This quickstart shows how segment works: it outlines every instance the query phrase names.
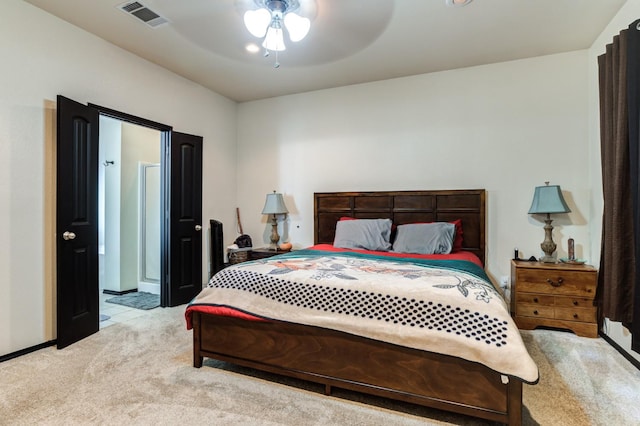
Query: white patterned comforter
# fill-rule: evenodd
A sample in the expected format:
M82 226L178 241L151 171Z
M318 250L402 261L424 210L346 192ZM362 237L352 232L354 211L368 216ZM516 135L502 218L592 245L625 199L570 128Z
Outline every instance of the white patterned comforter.
M222 270L212 278L208 285L188 306L187 314L202 307L219 307L230 308L262 318L278 320L332 329L404 346L453 356L480 363L502 374L519 378L530 384L538 381L538 369L528 353L503 299L480 267L466 261L418 261L414 259L394 259L363 255L303 250L258 261L239 263Z

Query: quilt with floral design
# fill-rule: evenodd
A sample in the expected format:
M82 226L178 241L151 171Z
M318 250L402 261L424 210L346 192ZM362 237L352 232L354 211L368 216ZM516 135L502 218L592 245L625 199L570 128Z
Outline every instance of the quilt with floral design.
M301 250L270 258L232 265L213 276L208 285L187 307L186 316L189 325L191 313L196 310L212 313L226 314L237 312L262 319L284 321L331 329L412 348L445 354L481 363L502 374L519 378L530 384L538 381L538 369L528 353L503 299L481 268L467 261L401 259L366 255L357 253L339 253L310 250Z

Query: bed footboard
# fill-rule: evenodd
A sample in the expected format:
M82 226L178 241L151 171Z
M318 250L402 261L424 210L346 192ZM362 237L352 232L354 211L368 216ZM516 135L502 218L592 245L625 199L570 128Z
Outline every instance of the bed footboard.
M193 312L193 346L194 367L202 367L203 356L261 370L324 384L326 393L330 394L332 386L454 412L512 425L521 425L522 409L522 382L513 378L509 379L479 364L453 357L399 346L347 334L342 332L282 322L258 322Z

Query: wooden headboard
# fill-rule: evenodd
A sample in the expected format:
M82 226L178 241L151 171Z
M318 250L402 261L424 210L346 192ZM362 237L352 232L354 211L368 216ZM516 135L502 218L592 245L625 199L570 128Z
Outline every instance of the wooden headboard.
M363 219L390 218L395 225L423 222L462 220L463 236L463 248L476 254L486 266L485 251L485 226L486 222L485 209L485 189L473 190L396 191L314 193L314 244L332 244L334 240L336 224L340 217L346 216Z

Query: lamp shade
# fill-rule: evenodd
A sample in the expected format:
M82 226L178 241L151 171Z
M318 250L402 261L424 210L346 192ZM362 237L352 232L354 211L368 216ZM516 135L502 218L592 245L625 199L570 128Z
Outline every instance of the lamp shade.
M283 214L288 213L282 194L274 192L268 195L267 193L265 204L263 209L262 214Z
M548 185L535 187L534 197L528 213L533 214L567 213L571 211L563 198L560 186L556 185Z

